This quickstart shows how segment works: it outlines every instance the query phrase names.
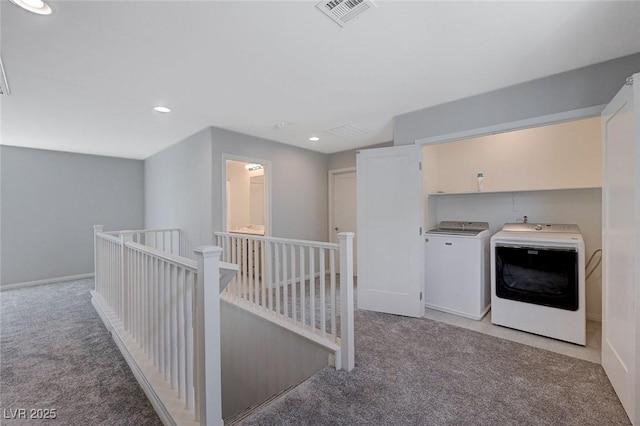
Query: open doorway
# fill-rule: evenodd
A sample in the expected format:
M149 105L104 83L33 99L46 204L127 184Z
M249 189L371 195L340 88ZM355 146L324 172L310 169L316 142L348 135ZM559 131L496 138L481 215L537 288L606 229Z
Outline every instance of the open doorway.
M225 172L225 203L223 223L227 232L233 232L257 235L270 235L269 170L270 163L266 161L227 156L224 160Z

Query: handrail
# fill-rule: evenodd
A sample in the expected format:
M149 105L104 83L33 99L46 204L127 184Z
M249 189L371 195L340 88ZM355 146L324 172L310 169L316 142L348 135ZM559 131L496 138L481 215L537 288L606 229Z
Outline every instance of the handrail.
M110 234L105 232L100 232L96 233L96 236L104 239L110 241L117 243L121 243L122 242L120 238L117 238Z
M125 242L125 246L141 252L150 254L158 258L175 264L183 267L192 271L193 272L197 272L197 262L194 260L171 254L155 248L134 242L128 241L130 242Z
M224 237L240 237L253 240L260 241L302 245L315 248L332 249L339 249L339 243L321 242L308 240L292 239L278 237L264 236L250 234L231 232L215 232L214 235Z
M116 235L132 233L144 233L161 232L180 231L180 229L178 228L159 228L155 229L150 229L130 230L108 231L103 231L102 233L110 235Z

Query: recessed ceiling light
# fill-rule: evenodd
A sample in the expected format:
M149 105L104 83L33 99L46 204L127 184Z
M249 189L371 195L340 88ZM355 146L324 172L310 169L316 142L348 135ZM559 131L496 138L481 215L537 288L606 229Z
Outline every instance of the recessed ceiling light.
M318 141L320 140L319 137L313 136L314 137L310 137L309 140L312 141Z
M163 113L167 113L171 112L171 109L167 107L163 106L155 106L153 109L157 112Z
M48 15L52 13L51 8L45 3L41 0L9 0L14 4L30 12L41 15Z

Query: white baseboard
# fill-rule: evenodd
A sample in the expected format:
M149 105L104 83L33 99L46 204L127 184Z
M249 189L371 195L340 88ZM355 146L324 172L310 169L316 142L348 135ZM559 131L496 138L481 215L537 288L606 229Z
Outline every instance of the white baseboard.
M92 303L123 356L141 387L164 425L173 426L201 426L194 419L193 410L184 409L184 402L178 398L177 390L171 388L170 384L165 381L163 374L159 373L157 368L131 336L124 328L123 324L109 307L105 300L96 292L92 291Z
M33 281L19 283L4 285L0 285L0 291L16 289L20 288L36 286L77 280L94 277L94 273L88 273L84 274L60 277L48 279Z

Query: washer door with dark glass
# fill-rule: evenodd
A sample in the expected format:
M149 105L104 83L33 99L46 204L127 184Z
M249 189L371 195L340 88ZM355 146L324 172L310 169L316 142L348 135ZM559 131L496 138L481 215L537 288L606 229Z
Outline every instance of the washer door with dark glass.
M500 298L574 311L578 310L578 252L573 248L524 247L520 246L496 245L495 250L496 273L495 286L496 296Z

